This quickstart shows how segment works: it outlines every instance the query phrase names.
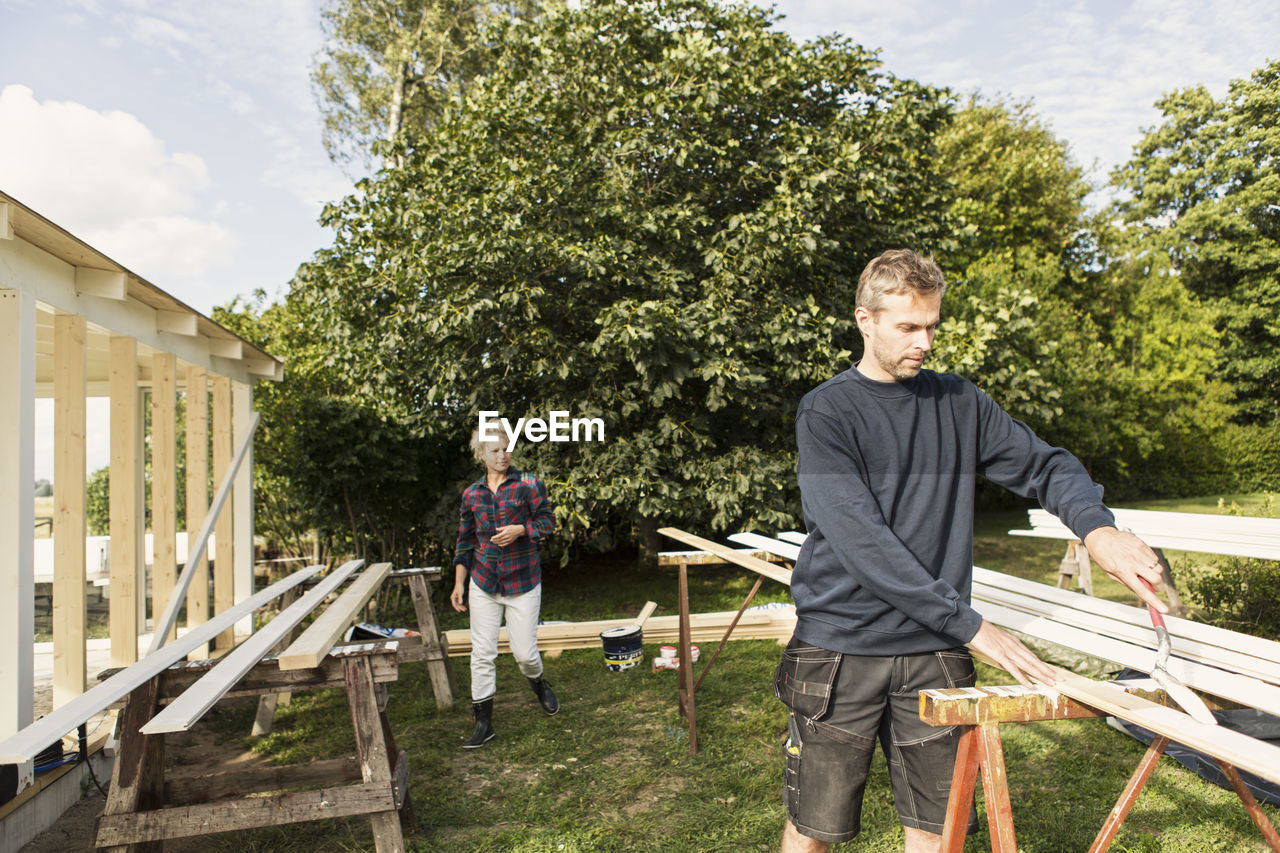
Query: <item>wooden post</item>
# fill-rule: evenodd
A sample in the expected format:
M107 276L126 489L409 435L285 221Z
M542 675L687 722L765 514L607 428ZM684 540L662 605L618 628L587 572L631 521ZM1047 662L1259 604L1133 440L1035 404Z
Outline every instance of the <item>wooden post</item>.
M111 453L110 474L110 601L109 612L112 666L125 666L138 660L138 597L145 594L145 588L138 581L143 572L142 533L144 521L141 474L141 450L142 426L140 422L136 341L132 337L114 336L110 340Z
M190 551L194 538L204 523L209 504L209 453L207 376L204 368L191 366L187 368L186 407L186 528L188 540L188 562L197 559ZM189 630L207 621L209 616L209 586L208 561L200 564L187 590L187 625ZM207 658L207 645L190 654L191 659Z
M108 797L103 809L104 817L157 809L163 804L163 735L144 735L138 730L154 712L157 706L161 676L157 675L130 693L118 722L119 747L114 766ZM131 845L119 845L106 848L113 853L161 853L162 842L150 842Z
M687 564L682 562L679 567L678 591L679 605L679 645L680 667L678 673L678 699L680 710L687 719L689 731L689 754L697 754L696 704L691 648L691 635L688 593Z
M36 324L35 299L22 292L0 289L0 400L0 686L0 737L11 734L33 722L34 571L34 423Z
M354 726L358 757L360 762L363 782L393 784L393 773L389 751L378 706L370 661L366 655L345 660L346 690ZM375 812L370 814L377 853L401 853L405 850L400 819L395 811L387 812Z
M428 668L437 707L443 708L452 706L456 689L453 673L447 658L447 643L440 635L429 593L429 586L422 574L413 574L408 578L419 629L425 649Z
M87 684L86 647L86 440L85 323L83 316L60 314L54 317L54 507L53 530L54 545L53 626L54 658L53 704L56 708L85 691Z
M154 540L152 578L152 614L158 620L172 595L177 573L176 544L176 503L177 493L176 470L176 356L170 353L155 353L152 360L152 528ZM171 630L169 640L175 635Z
M234 605L234 567L233 514L231 506L225 506L218 517L214 528L215 544L214 581L214 614L220 613ZM215 483L222 483L230 466L232 455L232 417L231 382L226 376L214 376L212 398L213 474ZM213 644L216 649L226 650L234 647L234 626L218 636Z
M237 603L252 595L254 590L254 565L255 559L254 538L253 449L251 445L246 458L236 473L230 506L223 511L231 520L233 535L233 601ZM232 418L235 440L246 434L253 416L252 398L252 385L236 382L232 384ZM247 635L253 632L253 619L250 615L236 625L237 634Z

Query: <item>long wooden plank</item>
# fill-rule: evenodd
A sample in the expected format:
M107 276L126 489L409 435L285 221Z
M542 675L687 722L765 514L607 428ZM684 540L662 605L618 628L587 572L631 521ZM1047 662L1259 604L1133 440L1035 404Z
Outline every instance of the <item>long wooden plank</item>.
M280 670L308 669L316 667L378 589L390 570L391 563L379 563L370 567L334 602L286 649L279 655L278 664Z
M793 544L750 532L741 532L727 537L733 542L758 549L794 562L799 556L801 548Z
M692 565L718 565L728 562L717 555L700 550L690 551L665 551L658 553L658 566L677 566L681 564ZM737 553L764 559L768 558L769 553L756 549L740 549Z
M747 555L728 547L673 527L658 529L659 533L702 551L713 554L728 562L733 563L790 587L791 571L752 556Z
M19 732L0 742L0 763L20 763L31 760L41 751L148 680L184 658L189 651L206 642L245 613L251 613L318 572L324 566L312 566L293 573L269 586L225 613L190 631L167 646L117 673Z
M190 804L214 801L231 795L293 790L337 782L361 781L359 760L351 757L302 764L265 766L230 772L223 770L215 773L192 776L166 778L164 784L165 801L174 804Z
M1112 509L1118 524L1136 529L1150 530L1201 537L1212 537L1216 534L1225 539L1235 536L1257 537L1261 540L1280 540L1280 519L1231 515L1129 509ZM1030 509L1027 515L1033 526L1063 526L1059 519L1044 509Z
M152 464L152 528L154 539L152 570L152 613L163 612L172 595L177 575L177 521L176 362L174 354L156 352L152 358L152 431L151 442Z
M1065 590L979 567L974 567L974 582L1016 592L1126 621L1134 609L1129 606ZM1280 643L1192 621L1166 614L1165 621L1172 638L1183 637L1211 645L1215 645L1265 660L1280 661Z
M235 473L231 469L233 453L231 381L227 376L215 375L212 384L212 453L214 483L227 479L234 483ZM233 514L228 506L216 514L214 531L215 543L215 556L213 566L213 578L214 614L220 613L234 604L234 535ZM231 649L235 644L234 625L218 636L213 643L216 649Z
M112 336L110 340L110 466L109 523L111 540L109 621L111 645L110 658L113 665L128 665L138 659L139 602L144 593L142 548L144 513L142 494L141 428L137 382L137 343L132 337Z
M796 531L786 531L778 533L777 538L782 541L799 545L803 545L808 536L805 533Z
M395 809L391 783L380 782L349 785L275 796L253 797L119 815L99 817L97 842L99 846L120 845L192 836L388 811Z
M1234 541L1195 538L1155 532L1140 532L1135 534L1151 547L1200 553L1228 555L1280 561L1280 546ZM1009 535L1076 541L1076 535L1068 529L1037 528L1032 530L1008 530Z
M179 604L196 574L196 569L206 563L208 540L216 520L226 503L235 474L250 450L254 433L260 421L260 413L255 412L241 440L237 453L219 487L211 507L195 540L189 544L187 562L176 584L174 592L161 618L156 622L155 632L149 654L153 654L166 643L165 636L170 630L176 620ZM207 596L204 600L207 606Z
M1058 670L1064 679L1050 687L1077 701L1139 725L1156 733L1225 761L1242 770L1246 770L1272 782L1280 784L1280 747L1223 727L1199 722L1182 712L1125 692L1122 688L1110 683L1094 681L1065 670Z
M1154 650L1159 645L1155 632L1151 627L1146 609L1134 607L1126 619L1098 615L1091 611L1048 601L979 583L973 583L973 598L1012 608L1074 626L1091 630L1102 635L1145 646ZM1174 651L1177 656L1187 658L1280 685L1280 661L1269 661L1216 645L1207 644L1188 638L1179 638ZM1076 595L1080 600L1088 597Z
M1106 637L1047 619L983 601L974 601L974 609L992 623L1109 660L1134 669L1150 673L1156 656L1150 649ZM1183 659L1171 658L1167 666L1169 672L1190 687L1273 714L1280 715L1280 688L1252 678L1224 671Z
M363 560L352 560L332 572L328 576L218 662L214 668L141 728L143 734L155 734L188 730L226 693L267 654L296 625L320 605L324 599L363 564Z
M203 367L189 366L186 373L185 410L186 424L186 528L189 546L204 541L202 548L207 548L207 536L197 536L196 543L190 539L191 531L203 531L208 513L209 501L209 462L207 374ZM209 614L209 591L207 561L203 556L197 560L195 550L189 547L186 566L175 585L175 589L185 589L187 626L189 630L205 622ZM193 650L192 657L203 658L207 656L207 648ZM170 614L167 606L162 619L157 624L168 621ZM172 613L176 620L176 606Z
M54 478L55 482L53 528L54 550L53 619L54 660L53 703L56 708L83 693L87 686L86 626L86 436L85 319L80 315L60 314L54 317Z

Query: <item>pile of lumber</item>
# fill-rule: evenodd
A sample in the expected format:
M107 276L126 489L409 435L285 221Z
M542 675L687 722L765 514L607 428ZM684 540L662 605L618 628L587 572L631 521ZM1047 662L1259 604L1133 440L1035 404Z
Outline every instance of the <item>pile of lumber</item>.
M638 624L639 619L626 618L570 623L541 624L538 629L538 643L540 651L549 652L571 649L601 648L601 632L615 628ZM769 639L785 641L790 638L795 624L795 613L792 608L747 611L743 614L731 636L732 640ZM732 611L690 614L691 641L696 644L719 642L736 614ZM646 643L675 644L679 635L679 616L650 617L643 624L643 639ZM470 630L460 629L445 632L450 656L464 656L471 652ZM510 652L507 630L502 628L499 637L499 653Z

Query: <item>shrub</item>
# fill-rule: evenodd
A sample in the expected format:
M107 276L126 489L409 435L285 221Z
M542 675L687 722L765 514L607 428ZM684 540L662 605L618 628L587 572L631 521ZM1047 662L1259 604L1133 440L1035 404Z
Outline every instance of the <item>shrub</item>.
M1276 605L1280 600L1280 561L1235 557L1223 557L1210 564L1213 570L1190 577L1186 584L1189 597L1204 608L1204 618L1210 624L1280 641L1280 609ZM1278 517L1273 494L1268 493L1258 515L1271 518ZM1233 502L1227 509L1228 514L1241 515L1239 506Z

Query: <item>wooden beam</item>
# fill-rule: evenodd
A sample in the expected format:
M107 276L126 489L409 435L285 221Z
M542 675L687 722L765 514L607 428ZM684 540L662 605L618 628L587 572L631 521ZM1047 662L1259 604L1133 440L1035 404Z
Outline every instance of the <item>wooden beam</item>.
M175 807L126 815L103 816L98 819L98 846L134 844L149 841L206 835L212 833L280 825L395 810L392 784L380 782L333 787L318 790Z
M690 551L663 551L658 554L658 565L674 567L682 564L687 565L721 565L729 561L723 559L716 555L699 550ZM736 553L767 560L770 556L767 552L756 549L738 549Z
M77 266L75 270L75 288L77 293L81 295L87 295L119 301L127 300L127 282L125 273Z
M193 628L207 621L209 613L209 585L208 562L194 548L198 543L192 539L193 533L204 526L209 504L209 485L208 389L206 369L191 365L186 372L185 416L186 420L186 530L188 538L188 556L184 575L189 575L186 585L187 627ZM193 657L202 658L207 655L207 648L193 650ZM200 545L201 550L207 550L206 546Z
M111 578L109 612L112 665L126 665L137 660L139 631L138 602L146 587L139 581L144 571L142 550L144 515L141 450L142 446L142 425L139 419L139 395L137 383L137 342L130 337L112 336L110 340L110 378L111 386L110 415L110 492L109 497Z
M214 482L220 483L227 478L232 456L232 405L230 379L219 375L214 378L212 384L212 449ZM217 517L214 529L216 543L213 577L214 614L222 612L234 604L234 537L233 514L224 510ZM235 633L232 627L216 638L214 645L217 649L231 649L235 643Z
M86 460L85 319L79 315L59 314L54 317L54 500L53 534L54 542L53 629L54 658L53 705L58 707L84 692L87 686L86 653Z
M659 533L697 549L713 554L728 562L733 563L756 573L772 579L789 587L791 582L791 570L781 568L773 564L752 556L742 554L738 551L675 528L668 527L657 530Z
M318 666L345 630L358 616L361 610L377 591L390 571L391 563L379 563L370 567L299 636L277 659L280 670L310 669Z
M36 301L27 293L0 288L0 475L0 686L0 736L16 731L30 722L33 712L34 569L33 529L34 525L34 417L36 345Z
M209 339L208 345L210 354L216 356L232 360L241 360L244 356L243 343L238 339L217 337Z
M176 375L176 358L173 354L157 352L152 356L152 427L151 442L152 464L152 520L153 543L152 582L152 613L158 615L166 609L175 587L177 568L177 508Z
M233 609L188 632L171 643L129 666L22 730L0 742L0 763L18 763L30 760L49 745L182 659L193 649L212 638L227 625L233 624L244 613L258 609L321 570L324 566L312 566L296 572L264 589Z
M141 732L148 735L187 730L196 722L276 645L288 632L321 604L325 598L363 564L363 560L352 560L337 569L219 661L212 670L141 728Z
M14 233L11 218L11 206L6 202L0 202L0 239L11 240L14 238Z
M260 418L259 413L254 413L246 433L241 438L238 450L230 465L229 469L219 486L212 505L199 532L194 540L190 540L188 560L177 582L174 594L163 615L157 620L150 653L165 643L165 638L176 619L179 601L187 594L188 588L198 569L205 564L208 540L216 520L226 504L235 473L246 457Z
M301 764L259 767L230 772L224 771L196 776L172 777L164 780L165 802L185 805L218 800L233 795L282 791L338 782L360 781L362 777L359 760L348 757Z
M156 311L156 325L157 331L193 337L198 335L198 319L196 314L190 312L172 311L160 309Z
M255 581L254 569L255 557L254 534L255 529L253 475L254 457L254 443L250 441L243 461L239 464L234 475L231 504L226 512L231 516L233 533L232 546L232 596L234 601L240 601L252 594ZM255 415L253 411L253 389L249 384L233 381L231 386L232 404L232 432L237 436L245 434ZM253 632L252 618L247 618L236 626L236 632L242 636Z

